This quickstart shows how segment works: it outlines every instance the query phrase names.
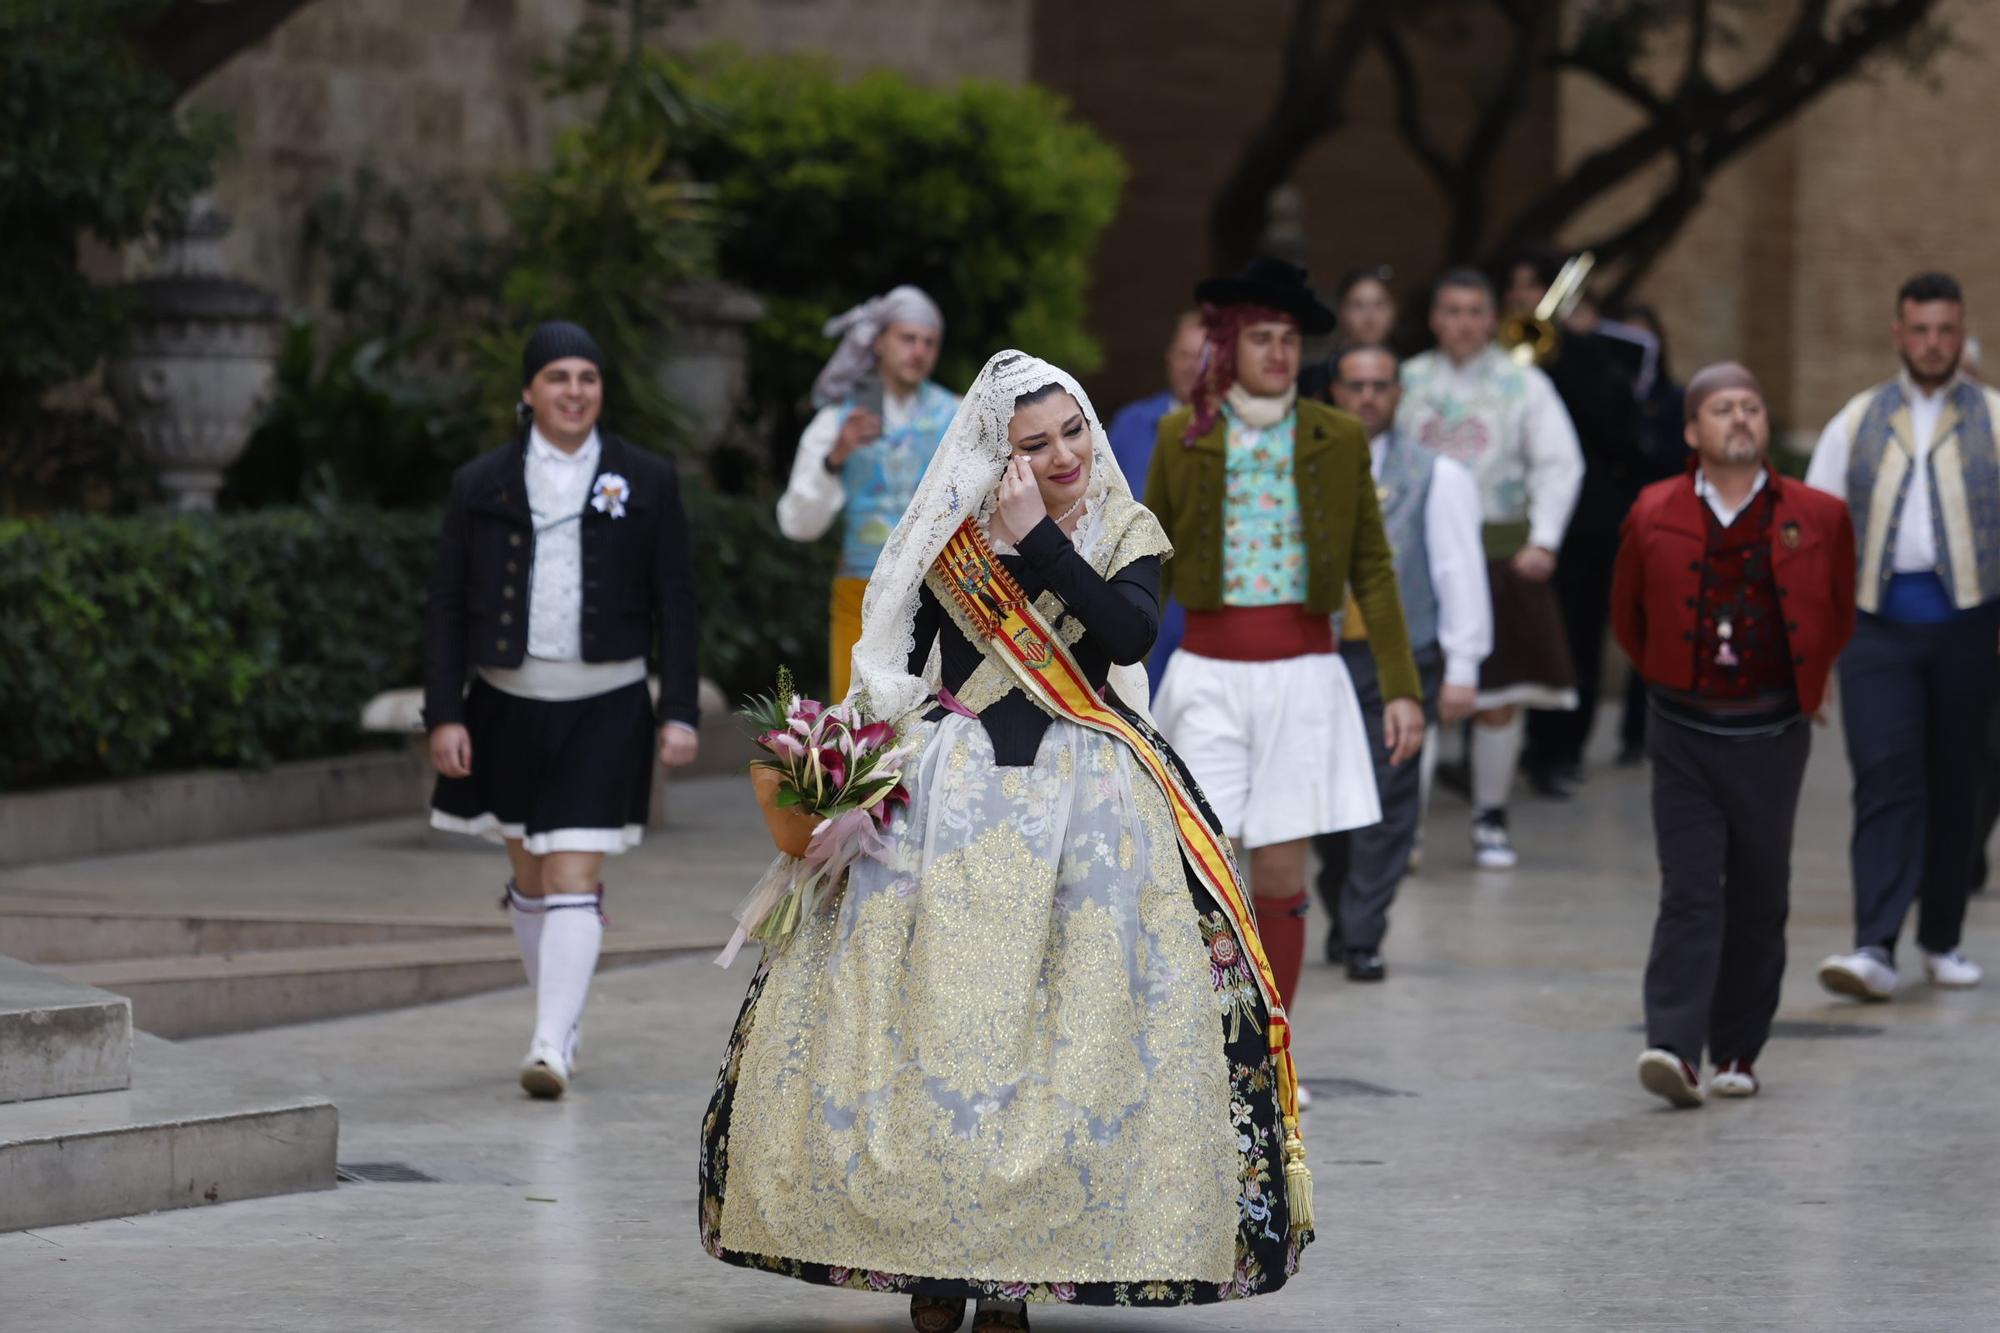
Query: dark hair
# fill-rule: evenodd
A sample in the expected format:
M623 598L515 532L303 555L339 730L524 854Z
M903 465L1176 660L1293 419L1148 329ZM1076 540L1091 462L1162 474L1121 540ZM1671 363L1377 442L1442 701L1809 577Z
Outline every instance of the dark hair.
M1432 298L1433 304L1444 291L1452 288L1475 290L1483 293L1491 304L1496 301L1494 286L1490 279L1478 269L1467 266L1460 266L1446 270L1437 280L1434 286Z
M1393 348L1384 343L1355 343L1337 348L1326 363L1330 381L1339 381L1342 362L1347 358L1358 353L1377 353L1388 356L1400 377L1401 358Z
M1521 247L1509 259L1504 271L1510 283L1514 269L1524 265L1530 266L1536 274L1538 281L1545 285L1552 284L1561 271L1566 261L1565 256L1549 246L1535 244Z
M1067 391L1060 383L1053 381L1017 396L1014 406L1017 411L1021 408Z
M1394 271L1387 263L1376 263L1350 268L1341 275L1335 290L1335 305L1344 302L1354 288L1364 282L1373 281L1379 283L1394 296L1391 286Z
M1904 302L1922 303L1936 301L1946 301L1963 304L1962 290L1956 279L1942 272L1927 270L1906 280L1898 291L1896 309L1899 315Z

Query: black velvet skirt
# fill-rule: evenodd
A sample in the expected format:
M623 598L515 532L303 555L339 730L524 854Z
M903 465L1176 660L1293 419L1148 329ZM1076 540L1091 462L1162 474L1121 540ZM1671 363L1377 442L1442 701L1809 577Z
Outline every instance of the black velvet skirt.
M638 844L648 817L655 750L651 700L644 680L580 701L545 701L510 695L478 679L466 697L465 717L472 744L472 771L466 778L438 778L432 798L432 826L500 840L519 839L537 856L562 851L618 853Z

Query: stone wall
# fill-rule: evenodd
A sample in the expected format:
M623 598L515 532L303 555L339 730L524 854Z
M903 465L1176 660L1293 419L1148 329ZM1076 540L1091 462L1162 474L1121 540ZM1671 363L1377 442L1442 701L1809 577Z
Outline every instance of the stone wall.
M392 180L486 182L545 160L552 138L578 109L544 100L537 64L554 58L589 8L580 0L313 0L265 39L235 57L190 94L195 102L230 114L238 146L219 174L217 200L237 221L226 258L234 270L278 290L292 305L310 307L314 297L300 239L306 210L326 189L348 186L358 168L370 165ZM1030 0L709 0L675 19L667 37L685 48L724 42L753 52L814 49L853 71L884 66L936 82L976 75L1019 81L1027 71Z
M1764 379L1780 439L1804 450L1850 394L1895 372L1896 363L1888 332L1895 290L1909 274L1930 267L1954 272L1967 289L1970 327L2000 339L2000 317L1984 314L2000 302L2000 258L1983 231L1993 174L1977 140L2000 98L1980 59L2000 42L2000 10L1960 2L1946 9L1960 42L1917 79L1891 61L1825 96L1788 126L1730 165L1712 183L1705 203L1642 286L1641 296L1658 305L1669 328L1676 374L1683 376L1706 361L1727 357L1745 360ZM1561 83L1560 153L1566 163L1616 135L1631 121L1620 106L1583 80L1566 76ZM1712 69L1725 82L1762 58L1787 14L1771 13L1750 21L1742 48L1721 54ZM1582 239L1658 183L1651 181L1628 192L1573 228L1570 239Z

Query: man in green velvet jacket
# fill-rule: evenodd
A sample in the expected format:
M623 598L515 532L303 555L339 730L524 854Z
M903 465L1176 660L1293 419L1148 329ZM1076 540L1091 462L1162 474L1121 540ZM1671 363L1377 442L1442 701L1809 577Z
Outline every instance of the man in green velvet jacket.
M1385 744L1398 764L1416 755L1424 734L1420 683L1405 630L1391 548L1383 527L1365 433L1353 416L1296 395L1301 337L1330 331L1334 316L1307 287L1305 271L1277 260L1254 260L1234 278L1211 279L1196 287L1207 332L1205 367L1190 406L1164 418L1149 467L1145 498L1175 545L1163 588L1187 607L1187 634L1166 668L1154 706L1162 731L1192 772L1227 834L1247 848L1259 929L1289 1005L1304 956L1307 848L1311 837L1379 821L1371 752L1354 689L1338 653L1331 620L1351 588L1366 624L1385 699Z

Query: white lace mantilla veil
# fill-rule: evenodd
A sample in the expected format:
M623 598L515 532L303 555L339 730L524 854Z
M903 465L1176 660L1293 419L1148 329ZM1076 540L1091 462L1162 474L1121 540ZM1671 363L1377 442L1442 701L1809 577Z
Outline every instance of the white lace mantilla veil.
M938 684L938 653L934 648L923 677L908 672L924 578L947 543L968 515L989 523L997 502L997 486L1011 452L1007 431L1018 397L1054 383L1073 396L1091 428L1092 462L1083 517L1072 536L1078 550L1101 575L1116 572L1104 566L1117 554L1125 561L1140 554L1171 555L1171 547L1157 521L1134 500L1091 401L1073 377L1052 363L1009 349L992 356L966 393L902 520L883 546L864 594L861 634L854 651L848 701L872 719L901 722L914 710L927 705ZM1110 685L1123 703L1145 715L1149 694L1144 662L1111 668Z

